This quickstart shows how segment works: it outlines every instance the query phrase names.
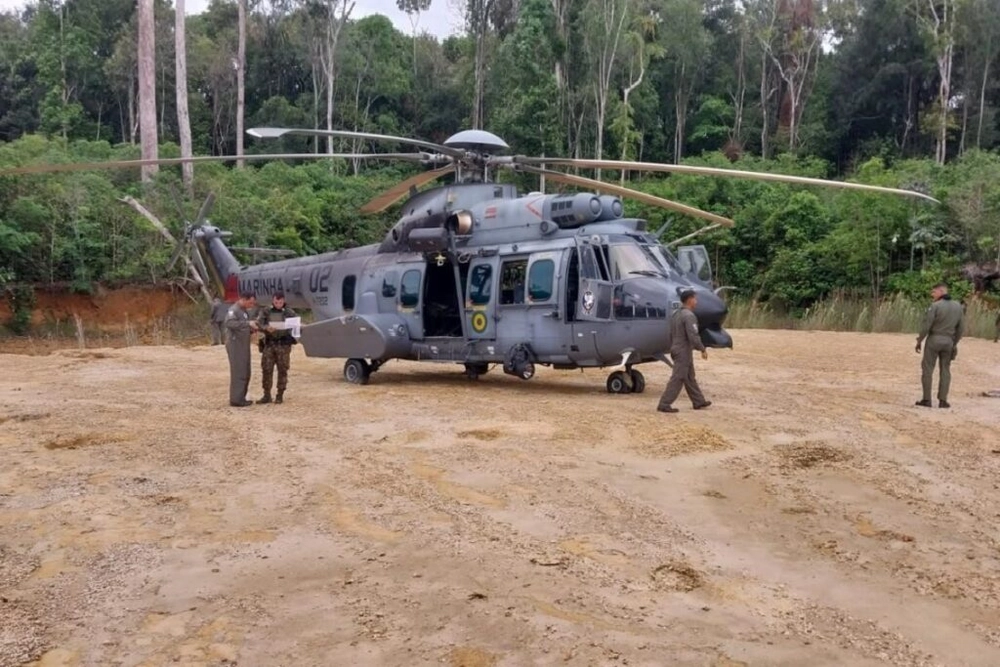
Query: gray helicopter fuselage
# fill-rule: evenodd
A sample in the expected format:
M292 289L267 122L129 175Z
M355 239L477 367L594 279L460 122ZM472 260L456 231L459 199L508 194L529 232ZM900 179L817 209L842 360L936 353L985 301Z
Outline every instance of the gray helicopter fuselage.
M679 306L679 291L692 288L699 296L698 314L703 341L712 347L731 347L731 339L721 327L727 309L709 285L683 269L669 252L645 231L645 220L621 218L621 200L589 194L517 196L512 186L491 183L455 185L420 193L404 205L404 216L379 244L243 268L227 285L227 296L234 299L236 290L255 292L259 303L267 303L274 291L283 290L289 307L312 310L314 322L302 328L301 341L307 356L367 359L380 363L392 358L463 363L503 363L517 357L561 368L589 367L648 362L666 352L667 317ZM209 238L203 248L216 265L226 260L221 238Z

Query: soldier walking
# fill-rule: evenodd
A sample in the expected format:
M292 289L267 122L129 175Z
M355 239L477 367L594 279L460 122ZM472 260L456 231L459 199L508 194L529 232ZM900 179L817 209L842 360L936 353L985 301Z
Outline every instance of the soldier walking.
M258 329L258 324L247 312L255 308L256 300L253 292L241 292L240 297L228 310L225 322L226 335L226 346L230 369L230 405L234 407L244 407L252 405L251 401L245 400L251 375L251 357L250 342L251 334Z
M962 304L952 300L944 283L939 283L932 288L931 294L934 300L925 315L915 349L919 354L925 338L927 343L923 351L922 366L922 400L916 402L917 406L932 407L931 395L934 369L936 364L940 366L938 396L939 408L949 408L948 397L951 379L950 365L957 355L957 346L963 334L963 322L964 314Z
M693 350L700 350L703 360L708 358L707 351L698 333L697 319L693 311L697 303L695 291L685 290L680 295L682 306L671 317L669 328L669 348L673 363L673 371L658 404L658 411L675 414L679 410L672 407L672 403L677 399L683 386L695 409L703 409L711 405L711 401L706 400L696 380L693 358Z
M277 366L278 373L277 382L277 392L274 402L280 405L283 401L283 395L287 385L287 377L290 366L290 357L291 347L297 343L290 329L275 329L274 324L296 317L296 313L285 305L285 298L283 292L277 291L273 294L271 307L261 310L257 322L264 335L258 346L262 354L262 375L263 397L256 402L263 404L270 403L274 368Z
M212 343L213 346L221 344L225 342L225 329L224 325L229 309L229 305L222 301L219 297L214 297L212 305L210 319Z

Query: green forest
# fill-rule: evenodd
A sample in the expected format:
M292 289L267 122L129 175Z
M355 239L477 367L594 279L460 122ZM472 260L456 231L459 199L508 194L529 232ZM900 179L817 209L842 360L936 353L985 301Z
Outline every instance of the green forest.
M354 3L346 0L213 0L206 12L178 21L173 3L157 0L40 0L0 15L0 168L83 161L286 152L406 151L407 147L359 140L254 140L240 130L257 126L341 129L415 137L439 143L461 129L484 128L502 137L516 154L681 163L845 180L918 190L941 200L941 206L893 195L725 178L602 172L600 178L730 217L737 225L699 236L711 253L718 284L732 287L733 316L772 313L807 319L835 304L856 304L852 314L822 320L831 328L912 329L914 318L879 325L872 313L895 302L918 314L934 281L949 279L954 293L981 310L990 306L1000 274L1000 3L995 0L464 0L464 32L441 41L420 29L420 17L435 0L396 0L413 19L414 31L399 31L386 16L353 17ZM233 232L234 245L280 247L306 254L373 242L394 222L398 207L367 217L357 212L374 194L419 171L416 167L384 161L319 159L196 164L191 179L179 166L0 176L0 281L13 305L29 303L31 287L61 285L84 292L103 285L183 280L183 267L166 270L173 247L121 199L133 196L178 234L209 191L217 195L211 222ZM646 218L667 242L702 227L699 221L635 202L626 202L626 214ZM539 188L536 177L505 173L525 190Z

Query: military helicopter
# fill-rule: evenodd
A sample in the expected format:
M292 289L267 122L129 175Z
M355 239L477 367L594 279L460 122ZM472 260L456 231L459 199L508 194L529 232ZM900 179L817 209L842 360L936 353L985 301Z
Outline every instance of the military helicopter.
M469 379L476 379L498 363L507 374L529 381L538 364L564 369L616 367L605 382L608 393L642 393L646 383L639 364L666 360L666 320L679 306L682 290L697 292L699 333L706 347L732 348L732 339L722 326L728 309L713 287L711 263L704 245L680 246L675 254L647 229L647 220L624 217L622 196L709 221L708 225L672 245L733 221L728 218L621 186L548 169L544 165L716 175L884 192L938 201L917 191L773 174L654 163L500 155L510 147L498 136L482 130L464 130L440 144L409 138L349 131L272 128L253 128L247 134L263 140L295 135L357 138L415 146L421 151L410 153L247 155L241 159L306 158L399 159L434 167L379 194L360 210L365 213L384 210L407 195L399 219L379 244L242 267L223 240L229 234L206 221L211 195L194 223L188 225L178 247L188 243L198 267L228 302L252 291L261 302L281 290L289 307L313 311L315 322L302 326L300 341L307 357L344 358L343 376L348 383L363 384L390 359L462 364ZM572 194L519 193L514 185L493 180L500 168L530 173L555 182L590 188L593 192ZM135 166L228 158L212 156L203 158L132 161L106 166ZM74 170L87 165L60 165L47 169L35 167L0 170L0 174ZM420 192L416 188L454 172L455 182Z

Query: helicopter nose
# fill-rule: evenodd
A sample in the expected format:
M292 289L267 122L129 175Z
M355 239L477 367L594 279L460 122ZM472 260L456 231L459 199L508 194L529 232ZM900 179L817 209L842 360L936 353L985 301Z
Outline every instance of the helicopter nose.
M722 325L729 310L725 303L715 292L705 289L698 289L697 294L698 301L694 311L699 323L699 330L702 340L707 346L732 348L733 344L731 335L723 329Z

